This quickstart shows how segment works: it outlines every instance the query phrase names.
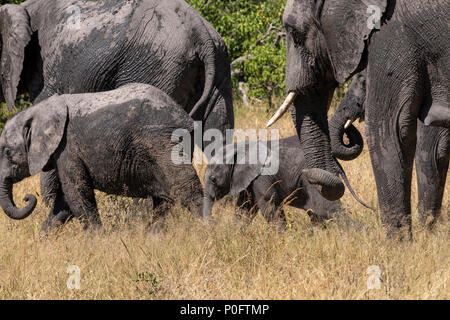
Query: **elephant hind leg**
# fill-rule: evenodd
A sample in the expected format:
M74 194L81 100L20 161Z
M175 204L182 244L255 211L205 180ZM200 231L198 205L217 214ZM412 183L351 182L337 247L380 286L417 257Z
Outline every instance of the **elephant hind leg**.
M432 229L440 216L448 169L449 165L450 149L450 130L443 128L426 126L418 121L418 138L415 158L416 164L416 169L418 193L418 208L419 220L423 226L428 223L427 228Z
M374 75L369 68L369 77L370 81L366 125L366 133L377 189L381 222L389 237L397 236L401 239L407 238L411 240L412 234L411 205L411 186L413 163L416 148L417 132L417 117L421 103L420 88L420 83L415 74L408 73L408 66L396 68L397 74L389 74L389 67L385 66L383 70L378 69Z

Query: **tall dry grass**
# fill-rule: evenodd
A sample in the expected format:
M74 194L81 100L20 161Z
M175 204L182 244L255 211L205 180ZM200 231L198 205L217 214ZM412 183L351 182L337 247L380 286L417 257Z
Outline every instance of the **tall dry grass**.
M23 221L13 221L0 214L0 299L449 299L449 229L448 217L450 194L447 186L442 217L434 232L423 230L414 215L414 241L400 242L386 240L381 229L378 215L358 205L347 192L341 201L352 218L366 225L363 230L349 230L332 222L323 227L312 226L305 214L299 210L288 209L290 223L286 232L280 232L266 223L259 215L250 223L234 219L235 210L230 199L224 199L214 206L212 222L206 223L194 218L182 208L173 209L166 219L161 232L151 236L146 229L145 212L132 206L129 199L97 194L100 212L105 227L99 232L83 232L78 222L74 221L44 238L39 237L40 226L48 211L40 202L32 216ZM356 161L342 164L360 197L373 206L377 205L376 191L367 149ZM236 110L237 128L263 128L269 116L254 108L245 109L241 107ZM27 191L39 192L39 177L33 177L15 186L14 196L19 201ZM381 289L367 290L367 268L372 265L380 266L382 275ZM81 271L81 290L68 290L66 283L68 278L67 267L77 265ZM274 127L280 129L281 137L295 133L289 116ZM414 182L412 201L415 208L417 196ZM205 167L198 167L201 175Z

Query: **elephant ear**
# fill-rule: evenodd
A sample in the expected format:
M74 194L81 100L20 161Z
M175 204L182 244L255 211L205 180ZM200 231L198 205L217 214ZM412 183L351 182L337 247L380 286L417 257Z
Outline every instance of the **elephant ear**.
M377 20L382 18L387 6L387 0L347 0L345 1L335 1L327 8L322 12L321 23L323 31L327 44L330 57L334 70L335 77L338 82L343 83L349 79L355 72L360 64L369 38L371 34L375 29L374 25Z
M55 101L51 97L50 99L39 104L32 108L36 108L31 119L27 123L25 128L27 145L29 169L31 175L34 175L43 170L57 149L63 137L65 130L68 117L68 108L66 104L61 105L53 102Z
M1 42L2 46L1 51L0 74L0 80L4 97L6 101L9 112L13 108L22 71L25 55L25 48L30 41L32 34L29 15L25 9L18 5L4 5L0 7L0 20Z
M252 141L248 142L237 143L235 153L236 151L235 161L231 185L231 195L236 196L242 191L246 189L260 174L269 156L266 144L260 141Z

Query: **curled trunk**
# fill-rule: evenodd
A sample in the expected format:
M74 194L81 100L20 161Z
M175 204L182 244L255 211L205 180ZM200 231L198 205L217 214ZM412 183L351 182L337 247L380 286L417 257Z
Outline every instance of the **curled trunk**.
M12 189L13 191L13 185L11 181L7 180L0 183L0 205L7 216L15 220L19 220L24 219L30 215L36 207L37 201L34 196L29 194L25 195L24 199L28 204L23 208L17 208L13 200Z
M329 123L330 131L330 140L332 152L333 156L341 160L348 161L356 159L361 153L363 149L364 145L363 139L359 131L352 125L347 129L344 128L346 123L349 119L342 114L339 108L335 113L331 119ZM349 141L347 144L344 141L344 134L346 135Z

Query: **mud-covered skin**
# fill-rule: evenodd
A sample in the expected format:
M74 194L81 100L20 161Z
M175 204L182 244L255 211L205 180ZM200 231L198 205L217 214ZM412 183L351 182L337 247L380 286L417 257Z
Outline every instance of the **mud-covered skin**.
M215 128L223 132L234 127L231 80L228 52L224 42L214 28L184 1L132 0L79 1L67 0L50 1L42 0L30 0L18 5L5 5L0 8L0 29L3 41L2 62L3 76L0 87L2 99L11 108L18 93L29 92L32 102L37 103L55 94L84 93L111 90L128 83L143 83L150 84L162 90L170 96L190 114L194 120L202 121L204 130ZM55 179L50 172L41 175L42 194L45 203L50 204L57 192L52 183ZM79 29L75 11L68 8L75 4L80 10Z
M16 31L2 30L2 38L7 39L9 35L21 35L23 42L16 41L15 52L25 51L24 59L15 58L15 69L20 70L20 90L33 93L31 99L38 102L55 94L97 92L114 89L128 83L147 83L163 90L189 113L195 106L199 111L192 116L196 120L203 120L205 127L214 127L222 130L234 127L229 59L225 44L215 29L184 1L130 0L81 1L65 0L56 1L30 0L18 5L2 6L4 23L16 20L21 29ZM68 8L75 4L80 10L79 30L74 25L77 20ZM1 86L11 83L11 88L19 85L6 73ZM208 114L217 112L216 123L208 121ZM6 46L2 52L5 57L13 55ZM35 67L31 70L23 67L24 62ZM10 108L11 101L7 101Z
M204 203L204 216L208 214L213 202L220 199L230 192L237 196L237 207L248 215L253 208L255 213L259 208L268 221L279 222L285 225L285 216L281 206L288 204L294 207L308 210L312 222L319 222L328 219L337 219L343 216L340 201L329 201L322 197L318 191L313 187L301 173L305 166L304 155L297 136L294 136L279 140L279 152L280 166L278 172L273 175L260 175L261 169L264 164L260 162L256 165L242 164L237 163L233 165L225 164L209 164L206 171L204 192L205 196Z
M427 222L428 217L432 217L428 223L428 227L432 228L440 216L449 163L450 153L450 129L424 125L419 119L417 125L417 142L414 160L415 158L418 193L418 202L417 207L420 220L423 223ZM364 119L365 107L366 91L364 87L366 84L366 76L364 71L354 77L348 92L335 112L330 122L330 134L333 152L335 152L335 148L339 150L341 154L353 154L352 146L343 145L342 136L346 121L350 119ZM448 212L448 204L444 204L445 208Z
M306 0L288 0L283 18L287 31L287 65L286 82L287 90L297 92L297 97L291 111L305 156L308 168L319 168L336 176L336 162L331 153L327 115L328 103L336 86L366 68L369 81L367 87L366 134L377 186L381 221L389 236L399 235L411 238L411 207L410 202L412 167L416 147L417 117L428 125L437 125L450 128L450 41L448 37L450 30L450 3L446 0L425 1L421 0L322 1ZM369 28L368 5L376 5L382 16L380 30Z
M110 92L98 93L54 96L20 113L8 121L0 139L0 150L8 149L9 155L2 154L2 181L10 179L15 183L42 170L55 170L61 185L61 191L57 194L54 206L62 206L53 209L43 227L43 231L60 224L70 217L70 212L84 223L85 229L90 225L101 225L95 200L94 189L111 194L142 198L151 197L172 204L177 202L191 210L194 214L201 215L202 188L196 172L192 165L176 165L172 162L171 155L172 147L177 143L170 141L173 130L183 128L192 133L194 128L192 119L166 94L151 86L140 84L130 84ZM12 163L25 170L10 170ZM10 162L11 154L16 155L15 160Z

